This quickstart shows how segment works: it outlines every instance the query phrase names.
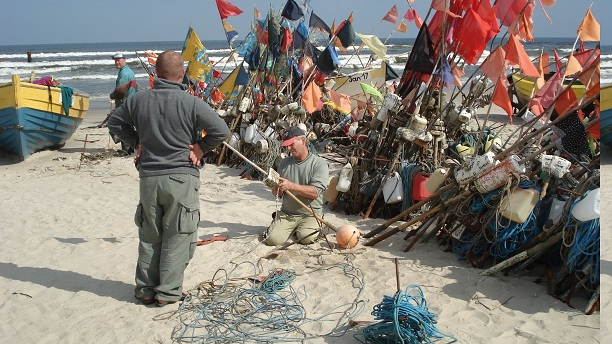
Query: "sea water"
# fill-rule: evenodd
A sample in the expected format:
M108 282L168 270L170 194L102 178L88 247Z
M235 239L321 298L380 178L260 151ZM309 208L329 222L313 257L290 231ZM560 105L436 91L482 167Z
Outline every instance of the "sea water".
M18 74L23 79L29 79L32 71L39 77L50 75L63 84L89 94L92 108L104 108L109 106L109 95L114 88L117 70L111 57L116 52L123 53L130 68L134 71L138 84L145 89L148 85L148 75L142 63L149 67L144 52L160 53L165 50L182 51L183 41L154 42L85 43L18 45L0 45L0 83L10 82L12 74ZM393 69L401 76L404 69L405 62L414 42L414 38L391 38L386 42L387 52L386 58ZM542 49L546 51L556 48L560 56L568 55L576 38L536 38L534 42L524 42L525 49L531 58L537 57ZM230 74L237 62L228 62L230 50L227 41L222 40L216 41L204 40L203 43L212 61L216 63L215 68L225 75ZM340 65L345 67L344 72L348 73L353 72L367 62L373 53L366 48L355 55L355 48L349 48L347 52L339 52ZM601 84L612 83L612 46L602 46L601 55ZM475 66L467 66L464 81L474 72ZM489 51L485 51L480 59L479 64L488 56ZM382 60L378 59L371 66L380 66ZM28 62L27 52L31 52L32 62ZM586 49L595 45L591 42L586 42ZM233 44L236 46L241 42L237 39ZM241 57L236 61L242 61ZM319 48L323 48L321 43Z

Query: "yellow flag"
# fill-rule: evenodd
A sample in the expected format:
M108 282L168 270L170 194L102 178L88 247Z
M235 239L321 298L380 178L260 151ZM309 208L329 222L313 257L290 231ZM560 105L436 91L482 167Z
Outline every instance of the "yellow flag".
M358 36L366 46L376 54L379 58L384 59L386 54L387 50L386 46L381 42L379 38L373 35L368 35L356 33L356 36Z
M198 57L204 52L205 52L204 47L202 43L192 27L189 28L183 47L182 51L181 56L184 61L201 61L203 59Z
M233 70L231 74L227 77L219 87L219 90L224 96L229 97L234 90L237 77L240 70L240 66L239 66Z
M398 26L397 26L395 30L399 32L405 33L407 30L407 24L405 22L401 21Z
M587 13L584 18L577 31L579 35L580 40L585 41L600 41L600 25L595 19L590 9L588 9Z
M212 66L210 62L202 63L198 61L189 61L186 74L191 78L200 81L204 81L212 71Z

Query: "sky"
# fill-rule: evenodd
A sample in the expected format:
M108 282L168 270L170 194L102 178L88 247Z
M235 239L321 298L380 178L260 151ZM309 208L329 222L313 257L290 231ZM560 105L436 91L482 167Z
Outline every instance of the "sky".
M188 29L191 25L202 40L220 40L225 38L215 0L127 0L123 1L73 0L50 1L46 0L16 0L3 3L0 15L0 45L14 45L69 43L183 41ZM600 24L602 33L602 45L612 44L612 35L605 35L611 31L611 24L606 23L612 14L612 4L610 0L557 0L554 6L545 7L552 21L552 25L546 18L539 4L535 8L533 37L553 37L576 37L576 31L589 7ZM381 20L393 5L397 4L400 18L409 9L407 0L309 0L310 8L331 26L333 19L337 23L345 19L352 11L354 18L355 32L386 37L390 35L396 25ZM271 8L278 12L284 7L286 0L228 0L244 11L241 15L227 18L239 34L238 39L244 38L250 29L254 6L264 15ZM416 0L411 4L421 17L425 18L432 0ZM412 22L406 33L394 32L393 38L416 38L417 30Z

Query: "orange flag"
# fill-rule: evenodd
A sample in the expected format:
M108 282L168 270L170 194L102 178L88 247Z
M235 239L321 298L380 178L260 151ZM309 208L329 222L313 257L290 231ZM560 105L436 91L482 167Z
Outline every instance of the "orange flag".
M568 60L564 73L564 77L570 75L572 75L581 71L582 71L582 67L577 59L573 56L573 52L569 54Z
M450 1L448 0L433 0L431 4L431 8L432 8L439 11L444 12L448 15L456 18L461 16L454 13L450 11Z
M542 74L546 74L550 73L549 63L550 59L550 57L548 53L544 53L540 56L538 64L539 65L538 68Z
M397 5L393 5L393 6L383 18L382 20L384 20L394 24L397 22L398 14Z
M578 78L584 85L587 85L586 97L592 97L595 95L600 93L600 64L598 59L597 62L592 64L585 70L581 74Z
M600 25L595 19L591 12L590 8L589 8L584 18L577 31L579 35L580 40L585 41L600 41Z
M519 41L516 35L511 35L508 42L504 48L506 55L505 59L512 65L518 65L521 69L524 75L539 78L540 74L535 66L531 61L528 55L525 51L523 45Z
M318 86L313 82L311 82L302 95L302 104L308 113L312 113L318 109L319 102L322 96L322 93L319 86Z
M505 52L499 45L487 58L480 66L480 70L491 80L495 82L503 75L505 74L506 65L505 60Z
M349 96L332 90L328 90L331 99L335 105L343 110L347 113L351 113L351 100Z
M506 112L509 117L510 124L512 124L513 110L505 83L507 81L501 75L497 81L493 95L492 99L493 103L497 105L502 108Z
M557 99L555 102L554 107L558 114L561 115L577 105L577 98L574 91L571 87L567 87L564 91Z
M455 86L462 87L462 82L460 78L465 74L464 70L462 69L453 62L452 65L453 83Z
M400 22L398 26L397 26L395 30L399 32L405 33L407 30L407 24L402 21L403 22Z

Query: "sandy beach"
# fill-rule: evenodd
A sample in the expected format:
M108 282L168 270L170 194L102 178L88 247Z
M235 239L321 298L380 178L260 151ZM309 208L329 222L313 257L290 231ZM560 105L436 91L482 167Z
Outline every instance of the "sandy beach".
M0 230L4 237L0 244L0 312L4 319L0 324L0 343L172 343L173 330L180 324L177 313L178 304L162 307L141 305L134 297L133 290L138 240L133 214L138 201L138 175L131 157L117 157L112 154L120 146L113 143L106 128L96 128L108 111L97 109L89 112L84 122L64 147L58 150L37 152L23 162L0 152L0 187L3 193L0 203ZM340 250L323 240L309 246L294 245L283 251L260 244L259 235L270 223L270 215L280 205L262 182L239 178L243 169L209 164L202 170L200 195L201 219L199 226L200 240L223 234L228 239L200 246L186 271L184 289L193 289L200 283L210 281L220 268L239 277L268 274L273 269L295 270L296 276L291 286L301 291L303 307L309 317L325 314L355 299L360 288L339 270L328 268L349 265L360 270L363 276L363 292L358 298L363 309L352 320L373 321L372 308L396 291L395 257L398 261L399 283L402 289L413 283L422 288L430 312L436 314L438 329L464 343L611 343L610 327L600 323L600 311L588 316L583 311L586 301L577 296L572 301L573 308L547 294L545 280L538 270L520 275L480 277L478 269L458 260L452 252L446 252L434 242L418 243L407 253L402 252L408 243L401 232L372 247L359 246L349 250ZM602 292L602 309L610 308L609 286L612 281L612 259L609 223L602 221L605 227L601 241L601 285L607 287ZM335 225L352 224L364 234L382 223L385 219L368 219L327 211L324 219ZM307 343L356 343L355 334L360 334L367 323L344 329L340 336L329 335L308 339ZM305 331L315 335L331 331L329 323L312 323ZM610 151L605 150L602 161L602 176L612 174ZM602 199L610 198L610 180L603 179ZM327 231L329 243L335 244L334 232ZM603 201L603 215L611 210L609 203Z

